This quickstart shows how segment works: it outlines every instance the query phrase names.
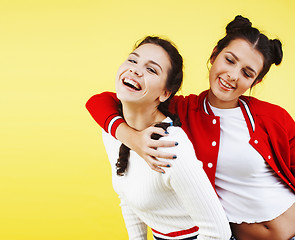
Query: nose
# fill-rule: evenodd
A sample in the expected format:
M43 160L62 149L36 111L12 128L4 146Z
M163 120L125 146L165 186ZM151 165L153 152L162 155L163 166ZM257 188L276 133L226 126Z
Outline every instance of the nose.
M238 80L239 70L237 69L232 69L232 71L229 71L227 74L229 80L233 81L237 81Z
M137 68L133 67L129 69L129 71L136 75L140 77L142 76L142 71L141 71Z

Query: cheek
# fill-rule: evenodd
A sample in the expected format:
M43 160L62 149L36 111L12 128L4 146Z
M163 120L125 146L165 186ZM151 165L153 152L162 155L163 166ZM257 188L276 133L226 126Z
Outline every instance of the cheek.
M213 78L216 78L218 74L219 76L220 72L220 69L222 69L222 65L216 60L212 66L211 67L209 71L209 80L213 80Z
M245 79L245 80L240 82L239 85L241 92L243 92L243 93L247 91L247 90L251 88L252 84L254 81L255 80L251 80Z
M149 88L152 94L156 94L156 95L163 91L165 89L166 85L166 81L165 80L167 79L163 79L158 77L153 77L146 79L148 84L149 84Z
M126 71L126 69L128 69L125 62L124 64L123 62L123 64L119 66L117 73L117 76L121 75L122 73Z

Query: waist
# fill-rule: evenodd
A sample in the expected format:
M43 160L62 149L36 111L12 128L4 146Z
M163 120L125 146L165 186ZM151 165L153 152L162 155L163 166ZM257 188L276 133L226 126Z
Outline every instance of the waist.
M271 221L267 221L259 223L243 223L239 224L235 223L230 223L233 235L238 239L241 238L245 240L251 240L274 239L281 239L288 240L295 236L295 202L289 209L279 216Z

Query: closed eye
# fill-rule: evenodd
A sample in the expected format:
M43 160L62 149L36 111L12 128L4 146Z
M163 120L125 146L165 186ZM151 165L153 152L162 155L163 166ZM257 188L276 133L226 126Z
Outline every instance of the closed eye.
M157 72L154 68L148 67L147 70L152 73L155 74L157 74Z
M235 62L230 59L230 58L226 58L226 61L233 64Z
M243 70L244 75L248 78L251 78L253 76L247 72L248 71Z
M132 59L128 59L129 62L134 63L136 64L137 62L136 61Z

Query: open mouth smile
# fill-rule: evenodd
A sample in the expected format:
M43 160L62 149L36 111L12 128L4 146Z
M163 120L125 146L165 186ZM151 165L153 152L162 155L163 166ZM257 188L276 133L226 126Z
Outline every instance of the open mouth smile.
M141 88L140 84L132 79L131 79L127 77L125 77L122 82L123 82L124 85L137 91L140 91L141 89Z

